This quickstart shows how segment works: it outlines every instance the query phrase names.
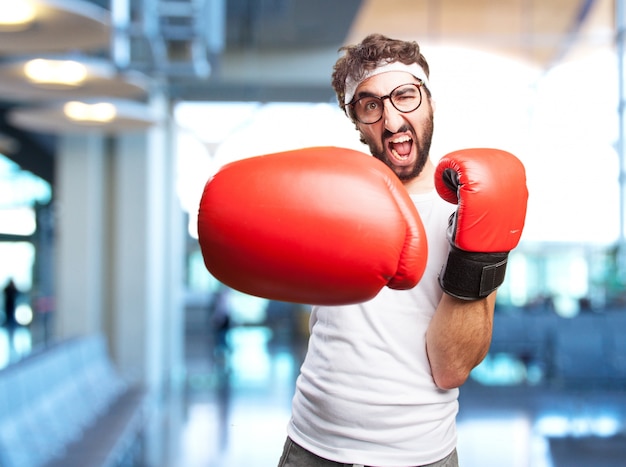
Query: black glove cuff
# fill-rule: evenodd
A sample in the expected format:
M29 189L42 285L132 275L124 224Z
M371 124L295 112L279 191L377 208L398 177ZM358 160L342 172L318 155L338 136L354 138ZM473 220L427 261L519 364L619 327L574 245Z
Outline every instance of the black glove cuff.
M446 293L454 297L465 300L475 300L486 297L503 283L508 259L508 252L500 253L488 253L468 252L452 246L447 261L444 266L439 277L440 285Z

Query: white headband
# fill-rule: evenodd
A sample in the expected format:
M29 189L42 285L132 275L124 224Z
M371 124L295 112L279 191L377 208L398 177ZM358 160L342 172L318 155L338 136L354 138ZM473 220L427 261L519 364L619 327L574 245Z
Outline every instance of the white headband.
M429 88L428 78L422 67L415 62L409 65L396 61L394 62L386 62L367 72L364 75L360 80L356 81L349 76L347 78L345 84L345 91L344 104L349 104L352 100L359 84L371 77L379 74L394 71L403 71L409 73L422 81L427 88Z

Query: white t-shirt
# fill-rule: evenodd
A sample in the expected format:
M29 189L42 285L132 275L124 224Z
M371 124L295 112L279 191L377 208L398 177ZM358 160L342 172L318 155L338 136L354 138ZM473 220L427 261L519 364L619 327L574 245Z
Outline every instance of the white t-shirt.
M455 421L458 410L458 389L444 391L435 386L426 352L425 333L442 294L437 277L447 257L449 247L446 235L448 218L456 207L445 202L434 192L412 196L425 228L428 241L428 259L425 273L416 287L407 291L394 290L384 287L376 297L365 303L346 306L317 306L312 309L308 352L297 381L292 406L292 415L287 431L293 441L318 456L338 462L391 467L403 467L433 463L447 456L457 446Z

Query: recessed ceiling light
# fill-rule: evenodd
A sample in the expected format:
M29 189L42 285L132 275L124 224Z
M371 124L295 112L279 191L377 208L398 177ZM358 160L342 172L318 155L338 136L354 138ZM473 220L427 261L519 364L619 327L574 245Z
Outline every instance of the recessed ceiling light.
M28 61L24 66L24 72L26 76L31 82L40 86L51 87L75 87L80 86L87 76L87 70L86 66L78 62L70 60L51 60L38 58Z
M65 115L73 121L85 123L103 123L112 121L115 117L117 112L115 107L112 103L104 102L92 104L89 104L77 101L70 101L65 104L63 108Z
M34 19L36 14L35 6L31 0L14 0L10 2L5 2L0 10L0 31L18 31L28 28Z

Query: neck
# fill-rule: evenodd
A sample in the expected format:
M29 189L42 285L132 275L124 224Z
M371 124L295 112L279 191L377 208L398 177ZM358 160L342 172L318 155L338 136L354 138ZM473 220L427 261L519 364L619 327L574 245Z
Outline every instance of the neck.
M428 193L434 189L434 182L435 166L429 158L420 174L416 177L403 183L409 193L414 194Z

